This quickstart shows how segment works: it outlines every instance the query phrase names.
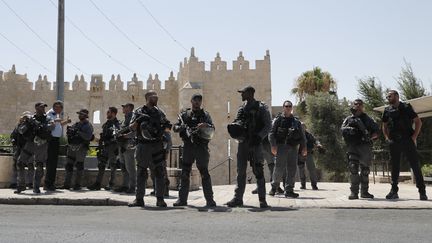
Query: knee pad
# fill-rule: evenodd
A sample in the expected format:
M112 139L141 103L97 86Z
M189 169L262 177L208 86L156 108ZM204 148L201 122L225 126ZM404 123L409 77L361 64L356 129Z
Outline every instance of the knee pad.
M358 174L359 172L359 161L352 160L350 161L349 162L349 169L351 174Z
M73 164L69 163L68 162L65 166L65 170L68 172L73 172Z
M154 170L154 174L156 178L163 178L164 176L164 168L161 166L157 166Z
M370 168L367 166L361 166L361 175L364 176L368 176L370 173Z
M84 170L84 162L76 162L76 168L79 172L80 171Z

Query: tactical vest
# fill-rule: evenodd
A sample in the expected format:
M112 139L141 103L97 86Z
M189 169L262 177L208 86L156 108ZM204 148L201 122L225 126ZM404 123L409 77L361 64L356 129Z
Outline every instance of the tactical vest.
M296 145L300 143L302 139L301 127L301 123L299 119L298 118L293 116L291 117L285 117L281 114L279 114L276 118L275 125L277 128L275 136L276 138L276 143L279 144L287 144Z

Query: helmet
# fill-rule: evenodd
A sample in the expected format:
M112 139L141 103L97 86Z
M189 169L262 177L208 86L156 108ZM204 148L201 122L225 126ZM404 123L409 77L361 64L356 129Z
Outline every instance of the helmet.
M246 127L242 124L235 122L227 125L228 132L232 138L233 138L239 141L239 142L243 142L245 140L246 136Z
M206 140L211 140L213 138L215 131L214 127L202 127L204 128L199 128L197 132L198 137L199 137Z

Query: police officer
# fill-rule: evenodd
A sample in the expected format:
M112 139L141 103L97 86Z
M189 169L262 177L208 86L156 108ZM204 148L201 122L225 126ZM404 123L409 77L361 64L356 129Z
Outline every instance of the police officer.
M348 166L350 171L351 193L348 198L350 200L358 199L359 185L361 185L361 198L374 198L374 196L368 192L369 186L369 176L372 157L372 141L378 138L379 127L375 121L367 115L364 111L363 101L360 99L356 99L353 103L353 105L350 110L353 113L345 119L342 125L341 129L343 137L347 145Z
M137 182L136 199L128 205L131 207L144 207L144 202L143 198L145 194L146 183L148 176L147 168L150 168L154 172L155 178L155 194L157 198L156 206L161 207L166 207L167 205L164 200L164 168L166 153L163 142L163 135L171 128L171 124L162 110L157 107L158 97L156 91L150 90L145 94L146 104L135 110L131 120L130 128L136 132L137 148L136 146L135 158L137 162Z
M119 157L121 162L123 178L123 185L115 190L117 192L125 192L129 194L135 193L136 181L136 165L134 156L135 152L135 144L133 138L135 137L135 133L129 128L130 123L133 113L134 109L134 105L131 103L127 103L122 105L122 109L125 119L121 124L120 132L118 132L117 139L120 149Z
M400 163L401 153L404 153L409 162L415 178L417 187L420 195L420 200L427 200L425 185L422 173L420 168L418 154L416 150L416 140L420 132L422 122L410 104L400 101L398 92L394 90L390 90L387 95L389 106L385 108L382 118L384 135L390 147L390 157L392 168L392 175L391 190L386 197L386 199L398 199L398 181L400 170ZM414 122L414 129L411 127Z
M244 133L239 141L237 156L237 185L235 190L235 194L233 199L225 204L229 207L243 206L243 196L246 184L246 176L247 162L249 161L257 181L259 203L261 208L267 208L265 182L263 165L262 141L266 135L267 136L271 126L271 116L267 106L262 102L255 100L254 96L255 90L252 86L248 86L238 91L241 95L243 103L238 110L236 118L233 123L228 125L228 131L233 138L239 138L236 129L241 128Z
M196 165L201 175L203 191L207 207L215 207L216 204L213 198L213 193L211 179L208 169L209 159L209 151L208 144L214 132L214 125L210 115L208 112L201 108L202 100L202 94L194 94L191 99L192 108L189 108L179 114L178 122L174 127L174 132L178 132L184 143L183 150L183 157L181 177L181 181L179 191L179 198L172 206L186 206L189 192L190 182L190 175L194 161L196 161Z
M320 143L312 134L308 132L305 123L302 123L303 129L305 132L307 152L307 156L302 156L301 153L302 149L300 146L299 150L298 165L300 181L301 181L301 185L300 189L306 189L306 179L305 168L306 166L308 171L311 183L311 186L313 190L318 190L317 184L317 180L316 169L314 161L313 154L315 146L322 149L322 145Z
M85 109L81 109L81 110L77 112L79 121L72 125L67 127L67 137L68 141L67 154L67 158L65 166L65 178L64 182L63 189L70 189L71 185L73 170L75 164L76 170L75 183L72 190L81 190L81 181L83 173L84 167L84 163L89 147L90 142L93 136L93 128L91 124L88 119L89 110Z
M36 169L34 174L33 187L33 193L40 193L40 186L41 180L44 174L44 165L47 159L47 150L48 144L47 142L50 138L51 132L54 128L54 122L48 119L45 113L45 108L47 105L43 102L36 102L35 107L36 112L32 117L27 119L24 123L20 125L18 129L19 133L23 135L26 140L25 144L18 159L18 166L17 177L18 185L15 193L20 193L25 190L25 167L26 163L30 171L34 162Z
M294 192L295 177L297 169L297 164L299 145L302 145L302 155L307 156L306 142L305 135L299 119L292 114L293 108L292 102L287 100L283 104L283 112L274 118L269 136L272 152L276 157L276 162L273 175L272 188L268 195L275 195L277 188L278 188L284 174L286 174L285 197L296 198L300 195Z
M21 125L27 120L25 119L31 118L32 114L32 113L28 111L24 111L26 112L23 112L19 120L19 122L12 132L10 136L11 143L13 147L13 169L12 173L11 182L9 186L9 188L14 189L18 188L17 187L17 164L18 158L26 142L26 141L22 134L20 134L18 130L20 125ZM27 178L28 176L26 178L26 183L32 181L32 178Z
M116 107L109 107L107 111L106 116L107 121L102 125L102 133L100 134L98 150L98 172L97 177L95 183L87 187L90 190L100 190L105 171L107 164L110 166L110 175L109 184L105 188L105 190L112 190L115 182L115 177L117 165L117 158L119 151L116 135L120 128L120 123L116 116L118 111Z

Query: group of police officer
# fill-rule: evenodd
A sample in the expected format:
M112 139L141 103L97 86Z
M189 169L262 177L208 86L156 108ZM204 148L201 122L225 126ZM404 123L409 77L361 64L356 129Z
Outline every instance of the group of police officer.
M212 138L215 130L210 114L202 108L202 94L196 94L191 97L191 107L179 113L177 124L172 125L158 105L158 94L152 89L145 94L146 104L136 109L132 103L122 105L125 120L121 123L117 118L118 109L110 106L106 115L107 120L102 127L102 132L97 139L93 134L93 128L88 119L89 110L83 109L77 112L79 121L68 127L66 133L68 141L63 189L80 190L84 167L84 162L91 141L96 140L99 144L97 153L98 163L98 174L94 183L87 188L91 190L100 190L105 170L108 164L111 170L109 182L105 189L120 192L135 193L136 197L129 207L143 207L149 168L152 176L157 207L167 207L164 198L168 192L168 181L166 167L167 152L172 145L170 131L178 132L183 141L183 159L178 200L172 206L186 206L189 192L191 171L194 161L201 175L203 191L207 207L215 207L211 179L208 168L210 154L208 144ZM287 198L296 198L300 195L293 190L298 166L302 189L306 189L306 180L304 169L308 167L313 191L318 189L312 152L316 146L320 152L325 151L321 144L307 131L305 126L293 113L293 104L289 101L283 102L283 110L272 121L268 106L254 98L255 90L251 85L239 90L243 102L238 111L235 120L227 126L230 136L238 141L237 164L237 183L233 199L225 204L229 207L242 206L247 176L246 170L248 161L256 178L257 189L252 192L257 194L261 208L267 208L264 169L265 158L270 170L271 188L268 195L273 196L277 193L284 193ZM58 148L50 148L55 131L71 121L63 118L63 104L57 101L49 112L45 113L46 104L42 102L35 103L35 113L24 112L12 135L15 150L14 157L17 178L16 193L20 193L32 185L34 193L40 193L40 185L44 172L44 165L47 161L47 171L51 171L57 167ZM400 156L402 151L406 154L414 173L421 200L427 200L424 182L419 166L415 143L421 127L421 121L408 103L400 102L396 91L390 91L387 97L390 103L383 115L383 133L390 146L392 169L392 188L386 199L397 199ZM351 109L352 115L344 120L341 130L347 145L347 155L350 173L351 191L349 199L357 199L361 186L361 198L373 198L368 189L368 181L372 156L372 140L378 139L379 127L364 111L363 102L357 98ZM120 160L123 182L121 186L114 188L115 177L118 159ZM48 172L45 181L45 190L55 190L53 177ZM74 166L76 169L75 180L72 184ZM284 189L280 188L280 182L284 182ZM29 167L26 179L25 166ZM414 120L415 130L411 125Z

